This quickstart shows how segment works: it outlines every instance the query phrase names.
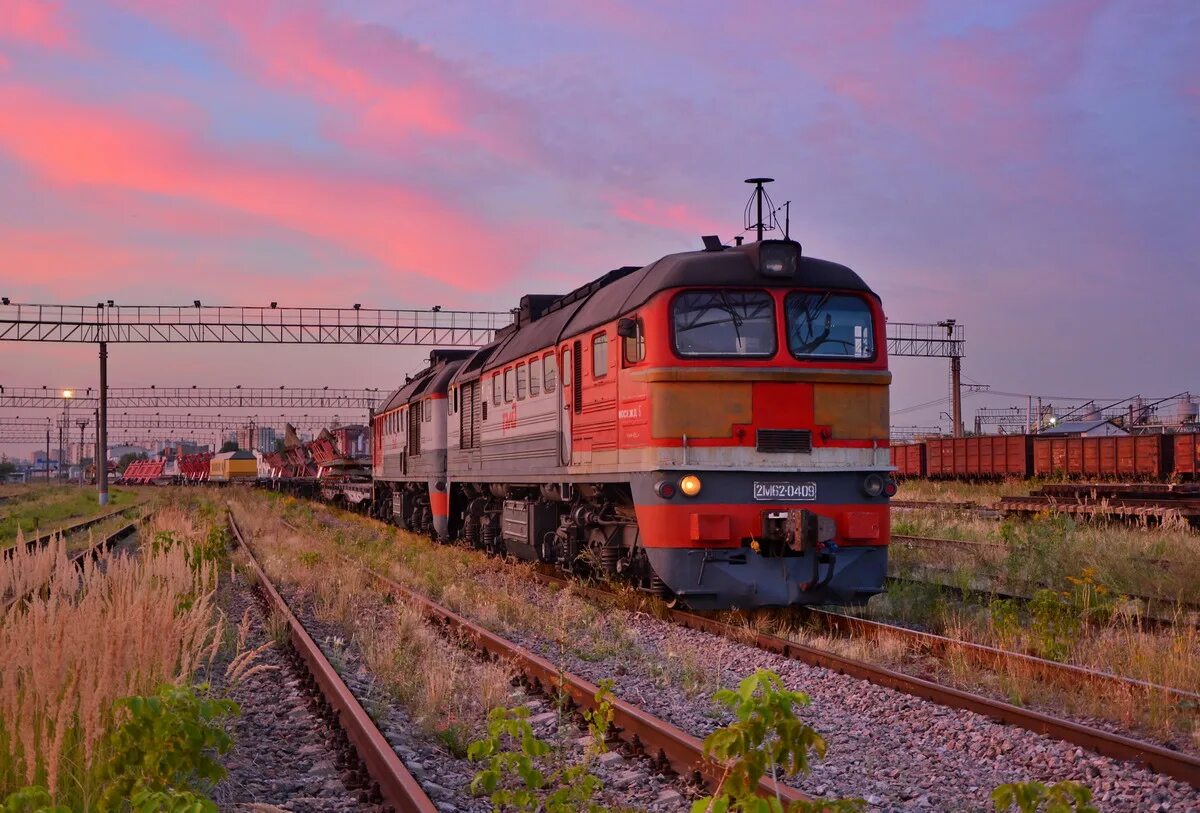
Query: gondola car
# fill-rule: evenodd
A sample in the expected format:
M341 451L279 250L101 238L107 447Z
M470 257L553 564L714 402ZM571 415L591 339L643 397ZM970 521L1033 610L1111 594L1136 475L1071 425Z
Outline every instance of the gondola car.
M888 451L888 373L884 316L879 299L854 271L839 264L802 256L798 242L766 240L728 248L707 240L705 250L666 256L646 266L619 268L564 296L528 295L521 300L516 322L478 351L433 351L427 368L395 392L373 419L375 510L404 527L525 559L624 580L696 609L863 602L883 587L889 535L888 498L895 493Z

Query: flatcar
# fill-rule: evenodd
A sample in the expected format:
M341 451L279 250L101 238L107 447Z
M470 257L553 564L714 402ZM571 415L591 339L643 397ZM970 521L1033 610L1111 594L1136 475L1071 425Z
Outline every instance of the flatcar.
M645 266L619 268L564 296L529 295L522 298L515 322L479 351L435 350L427 367L397 390L372 418L374 511L404 527L518 557L627 581L695 609L745 608L815 603L862 603L883 588L890 528L888 500L895 491L888 451L889 373L881 300L855 272L842 265L804 256L794 240L764 240L728 248L706 240L706 250L669 255Z
M258 468L257 459L252 452L241 450L214 454L209 462L209 481L219 483L244 482L254 483L258 477Z

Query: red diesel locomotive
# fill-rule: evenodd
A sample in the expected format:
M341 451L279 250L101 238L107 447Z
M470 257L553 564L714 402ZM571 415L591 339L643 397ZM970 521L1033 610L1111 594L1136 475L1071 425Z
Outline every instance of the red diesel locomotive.
M880 300L855 272L839 264L802 256L798 242L769 240L667 256L645 267L617 269L564 296L525 296L514 323L479 351L432 351L429 366L392 395L373 417L374 510L404 527L525 559L625 580L699 610L814 603L860 603L881 590L886 570L891 479L885 322Z

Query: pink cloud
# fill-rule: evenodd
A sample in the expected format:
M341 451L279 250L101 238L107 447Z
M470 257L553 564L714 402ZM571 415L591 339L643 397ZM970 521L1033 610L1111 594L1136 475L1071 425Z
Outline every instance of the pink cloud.
M57 295L78 294L80 284L93 279L105 279L115 283L134 265L146 259L146 255L131 246L116 244L67 231L33 230L0 230L0 277L15 300L26 291L34 290Z
M0 13L0 39L5 39L52 50L71 50L77 47L78 43L65 22L61 4L50 0L5 0L3 13Z
M707 234L718 234L723 228L728 229L728 224L695 211L686 204L659 200L648 197L612 197L609 202L613 214L620 219L641 224L682 232L690 235Z
M482 289L512 272L511 249L501 250L502 235L470 215L450 208L425 194L393 183L328 171L278 155L236 153L199 141L184 133L113 110L73 103L32 88L0 85L0 147L45 181L58 187L131 192L185 200L263 220L332 243L361 256L369 257L402 274L424 276L462 289ZM441 239L452 231L471 239Z
M431 139L443 145L471 146L512 159L523 159L529 151L529 135L514 108L515 100L501 96L468 77L459 67L438 57L432 51L384 26L358 23L330 11L322 0L250 3L233 0L217 0L196 7L139 0L126 0L141 14L167 25L182 36L201 39L216 48L231 65L267 86L286 89L306 96L332 111L325 124L332 135L345 143L379 149L410 146L415 139Z

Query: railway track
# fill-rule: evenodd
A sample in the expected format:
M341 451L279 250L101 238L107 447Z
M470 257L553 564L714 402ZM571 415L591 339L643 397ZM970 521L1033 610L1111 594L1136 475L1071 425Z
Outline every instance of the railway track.
M146 504L146 501L140 501L127 506L120 508L61 527L55 530L46 532L25 541L27 550L34 550L50 541L57 536L67 536L81 531L112 518L121 515ZM17 547L13 545L5 548L2 553L5 558L10 558Z
M584 678L565 671L559 666L520 645L498 636L482 626L342 554L343 561L357 568L391 594L405 600L421 611L425 617L460 640L468 641L478 651L513 664L526 680L548 695L565 694L576 707L595 711L598 686ZM612 698L612 729L617 737L635 753L644 753L658 769L668 768L680 776L687 777L711 789L717 787L725 774L725 766L704 756L702 740L620 698ZM785 784L764 777L758 788L760 795L788 802L809 800L808 796ZM290 529L299 530L285 522Z
M685 627L754 646L762 650L850 676L949 707L968 710L999 721L1071 743L1111 758L1135 763L1200 788L1200 758L1149 743L965 691L863 661L852 659L778 636L732 625L715 617L677 609L665 609L665 619ZM874 638L892 634L935 652L961 651L980 665L1018 662L1047 676L1049 680L1077 685L1081 679L1123 687L1145 694L1158 692L1183 705L1200 700L1196 694L1000 650L821 610L811 609L806 614L833 628L841 628ZM611 601L614 594L601 588L579 584L554 574L537 571L537 578L547 584L574 584L577 590L599 601Z
M437 813L438 809L404 765L372 720L274 586L243 537L231 514L228 519L230 528L238 544L244 551L266 601L285 623L291 645L307 669L325 701L334 712L336 719L375 785L380 799L397 811L417 813Z
M678 609L663 609L663 620L753 647L951 708L965 710L1010 725L1076 745L1112 759L1130 762L1200 789L1200 758L1183 752L994 699L769 634L726 623L719 618ZM932 653L958 651L981 666L1017 663L1059 685L1078 686L1084 680L1146 695L1155 694L1179 705L1184 714L1200 700L1195 693L1029 656L816 609L806 611L817 622L870 637L897 635ZM431 609L432 615L455 629L467 631L477 628L482 641L496 638L491 633L345 556L383 586ZM546 584L573 585L578 592L601 602L612 602L614 593L543 571L534 570L535 577ZM584 689L562 688L580 701L588 701L590 684ZM502 641L493 652L500 653L512 645ZM557 672L548 675L553 687Z

